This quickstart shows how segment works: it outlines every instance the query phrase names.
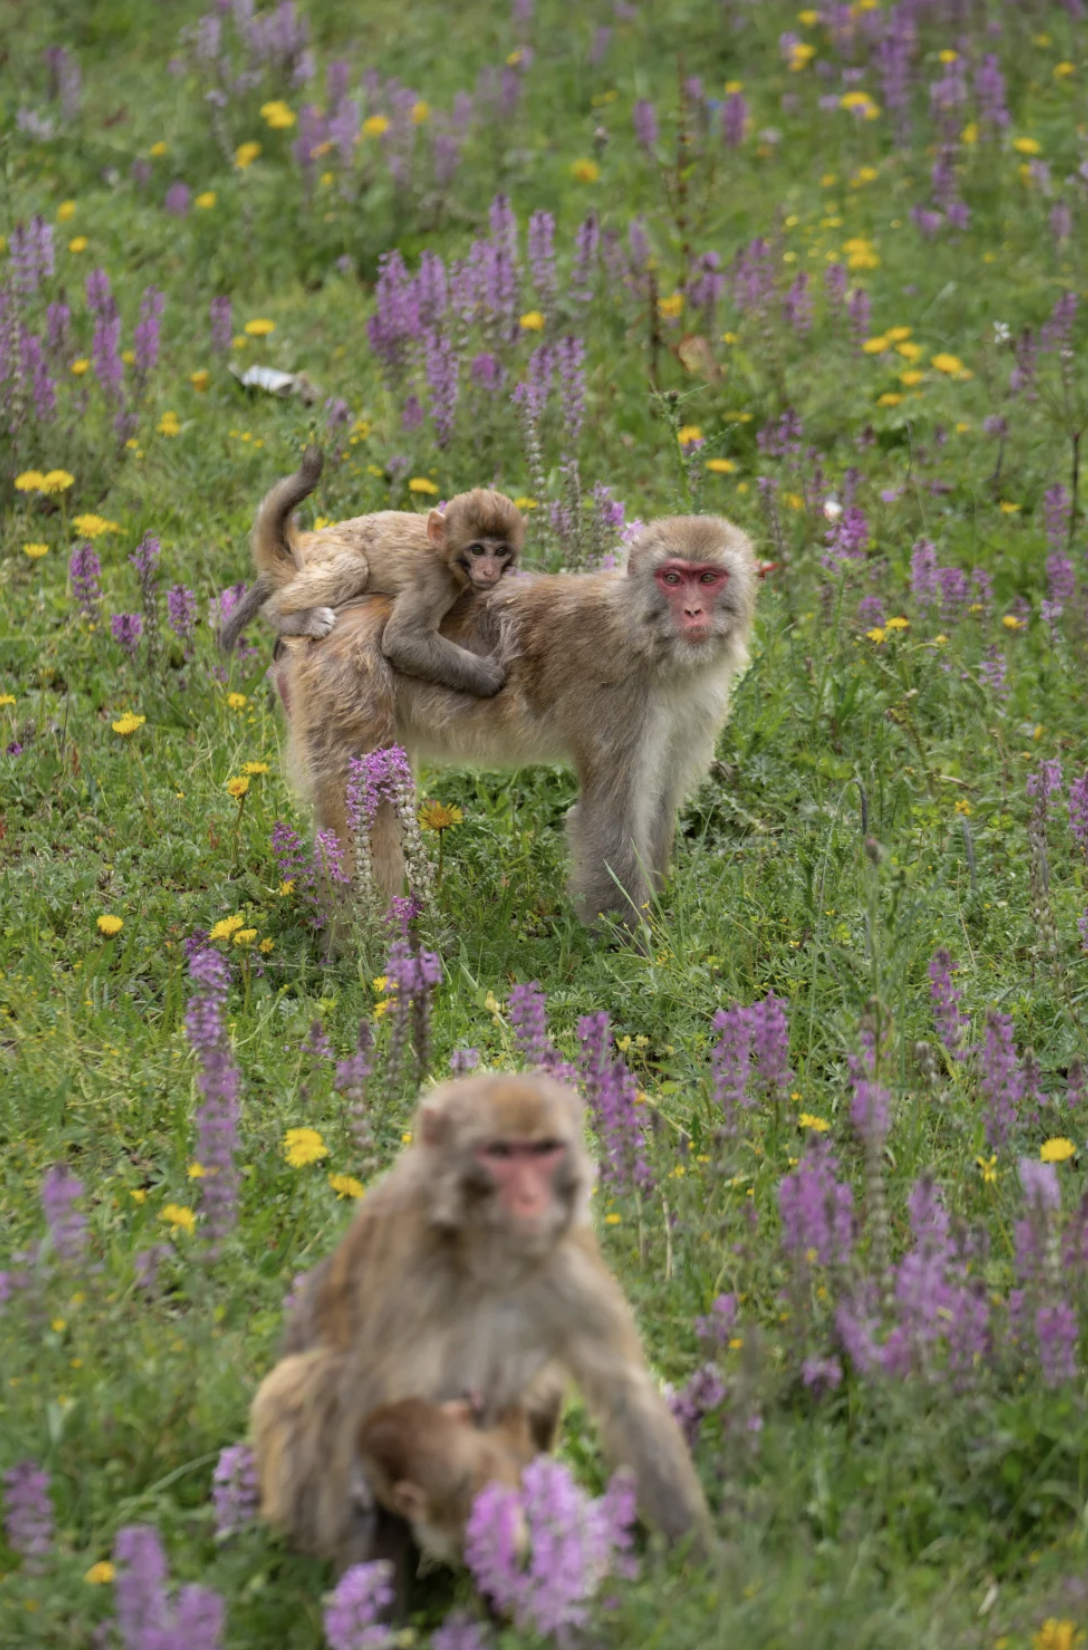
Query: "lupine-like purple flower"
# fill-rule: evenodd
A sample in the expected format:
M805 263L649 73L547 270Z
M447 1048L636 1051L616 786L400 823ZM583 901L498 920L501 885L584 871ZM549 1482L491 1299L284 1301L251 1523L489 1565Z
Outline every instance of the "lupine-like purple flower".
M637 142L648 151L652 150L658 140L658 124L656 112L653 103L648 100L641 99L635 102L633 113L633 123Z
M841 1384L843 1376L842 1366L838 1358L833 1357L810 1357L805 1359L802 1366L802 1384L818 1398L835 1389Z
M1082 851L1088 858L1088 773L1072 781L1069 788L1068 801L1069 822L1071 831Z
M24 223L17 224L10 234L9 254L16 290L27 295L33 295L45 279L54 275L55 257L52 226L39 215Z
M188 650L195 631L197 605L196 593L184 586L179 584L171 587L166 594L167 623Z
M213 298L210 303L210 344L213 351L221 354L230 348L232 339L232 302L229 296L222 295Z
M1005 82L996 57L993 53L985 55L975 70L974 79L974 89L979 111L980 125L993 131L999 131L1008 126L1010 118L1007 107Z
M115 1593L117 1625L126 1650L142 1650L159 1641L158 1635L165 1635L168 1625L166 1590L168 1567L158 1533L152 1526L130 1525L119 1530L115 1541L114 1559L117 1569Z
M165 300L163 293L151 285L143 292L133 343L135 368L138 373L146 376L157 364L160 345L161 321Z
M757 1087L765 1103L777 1108L785 1096L793 1075L788 1065L788 1049L789 1039L786 1001L769 993L765 998L752 1004L749 1011L753 1032L753 1049L755 1057Z
M585 347L581 339L569 335L561 339L556 349L556 358L561 389L563 424L568 447L572 449L576 446L583 424L585 408Z
M955 567L942 567L937 569L937 580L940 596L942 621L950 625L955 624L962 616L970 597L970 588L967 575L962 569Z
M853 1244L853 1196L851 1187L836 1180L837 1162L829 1142L817 1139L812 1142L797 1168L783 1177L778 1189L779 1210L783 1226L783 1245L795 1258L810 1257L827 1266L845 1266L849 1260Z
M1048 542L1052 551L1059 552L1064 548L1068 532L1071 508L1071 501L1067 490L1061 483L1057 483L1045 491L1043 503L1045 529Z
M480 1590L501 1610L513 1613L517 1628L565 1638L588 1619L588 1605L601 1581L609 1572L630 1574L631 1526L634 1520L634 1499L629 1480L613 1481L605 1496L593 1502L578 1488L565 1465L541 1455L524 1470L522 1493L492 1483L477 1499L466 1530L465 1559ZM521 1555L523 1529L528 1531L530 1549L527 1565Z
M936 547L925 539L918 541L913 548L911 562L911 591L913 599L919 607L929 607L935 605L939 597L938 566Z
M605 1152L604 1183L625 1191L644 1189L652 1184L652 1174L646 1159L645 1141L637 1103L637 1084L622 1058L612 1055L610 1022L607 1013L600 1012L579 1019L577 1030L581 1049L580 1064L591 1115Z
M512 986L507 1001L507 1008L517 1047L524 1065L543 1071L561 1081L572 1083L577 1080L574 1068L566 1063L547 1035L545 993L537 981Z
M119 349L121 321L119 317L100 314L96 320L92 343L92 360L96 377L108 399L117 400L121 397L124 373L124 368Z
M558 291L554 247L555 221L553 214L539 209L530 216L527 233L527 246L529 266L534 290L545 314L550 315L554 308Z
M1016 1127L1018 1109L1023 1093L1023 1075L1016 1055L1011 1018L992 1010L988 1015L985 1043L981 1055L980 1084L985 1110L985 1126L987 1143L992 1151L1000 1150L1007 1144Z
M875 1152L882 1147L890 1125L891 1094L876 1080L877 1054L875 1039L871 1031L864 1027L860 1036L860 1055L849 1057L853 1091L851 1106L851 1119L862 1141Z
M478 1068L480 1063L480 1054L476 1048L466 1047L461 1047L453 1050L450 1056L450 1066L451 1074L455 1077L467 1075Z
M821 556L821 565L830 572L839 570L850 563L863 560L869 543L870 531L866 515L855 505L849 505L831 525L826 534L826 549Z
M217 1536L224 1537L232 1535L252 1523L256 1517L259 1494L259 1484L255 1458L252 1450L244 1443L223 1448L213 1474L212 1497L215 1510Z
M404 1052L410 1036L414 1046L417 1084L422 1081L430 1067L430 1021L432 994L443 978L442 960L436 953L424 950L415 953L406 939L396 939L391 946L384 970L388 982L391 1028L386 1081L394 1087L399 1077Z
M743 142L748 123L748 106L742 94L738 92L733 92L726 95L722 107L721 117L723 138L727 148L738 149Z
M117 309L108 275L104 269L99 268L90 272L85 279L85 293L89 311L96 317L116 315Z
M470 375L474 383L490 394L496 393L502 386L505 376L505 370L496 356L488 352L482 352L472 359L470 366Z
M853 335L859 344L869 336L871 328L871 299L863 287L856 287L850 292L847 302L847 310Z
M849 274L845 264L831 263L824 272L824 287L830 308L834 312L840 311L845 302L849 284Z
M590 213L580 225L575 236L575 246L570 288L570 297L573 302L580 305L588 304L593 296L599 262L600 240L600 224L596 213Z
M39 423L50 423L56 415L56 390L45 359L45 353L40 339L36 334L24 333L21 342L21 363L23 376L30 384L35 416Z
M725 1345L733 1334L736 1324L738 1308L737 1297L732 1294L724 1294L713 1301L709 1315L695 1318L693 1327L699 1339L712 1348L719 1348Z
M164 209L173 215L181 217L186 215L189 209L191 194L189 187L183 182L179 180L174 182L169 188L164 199Z
M963 993L954 986L952 977L957 967L947 949L941 948L933 955L928 968L931 985L930 995L939 1035L944 1046L959 1059L963 1057L962 1043L967 1020L958 1007Z
M806 272L800 272L788 288L783 300L783 308L786 319L793 331L799 336L804 336L811 330L813 315L813 305L809 277Z
M83 1196L84 1184L61 1163L48 1169L41 1183L41 1199L54 1251L62 1261L76 1261L82 1257L86 1243L86 1218L74 1205Z
M79 607L86 618L93 621L97 618L101 592L99 581L101 570L100 560L91 543L87 543L72 550L69 562L69 573L73 594Z
M457 354L450 339L444 334L429 332L424 339L426 372L430 393L430 407L437 445L445 449L453 435L456 408L459 392L459 366Z
M432 1633L430 1641L431 1650L488 1650L488 1644L484 1637L480 1623L461 1612L456 1612L445 1620L441 1626Z
M111 632L114 640L122 649L130 660L134 660L137 654L143 629L143 621L140 614L132 613L111 615Z
M342 1576L325 1607L324 1616L325 1633L332 1650L383 1650L395 1641L389 1628L381 1624L380 1618L393 1602L394 1592L391 1583L391 1566L386 1560L352 1565Z
M1035 801L1036 812L1045 818L1048 813L1051 798L1061 794L1063 779L1061 762L1054 760L1045 760L1039 763L1038 768L1028 775L1025 784L1026 795Z
M760 313L765 310L775 290L776 282L775 260L769 243L764 238L756 238L737 253L732 266L733 296L737 308L743 312Z
M1069 1380L1073 1380L1077 1374L1077 1351L1079 1328L1076 1312L1067 1301L1060 1301L1038 1306L1035 1322L1040 1367L1044 1382L1049 1388L1054 1388Z
M204 1173L199 1182L209 1238L215 1246L236 1226L239 1178L235 1158L238 1140L240 1074L232 1056L225 1022L225 1008L230 982L230 968L224 958L211 947L195 951L189 960L189 970L198 990L189 1000L186 1012L186 1034L201 1066L196 1084L204 1098L196 1113L197 1135L195 1151Z
M65 353L69 341L71 314L70 306L62 299L58 299L49 305L47 311L47 346L51 356L59 356Z
M517 404L521 405L534 425L538 423L544 412L551 390L555 368L555 352L550 345L544 344L538 347L529 358L524 381L514 389L513 398Z
M54 1531L54 1513L49 1493L51 1478L33 1460L24 1459L3 1473L4 1501L4 1529L9 1546L22 1557L28 1574L40 1573L44 1567L43 1560L52 1547Z
M690 1449L695 1448L703 1419L719 1409L727 1397L727 1390L715 1363L707 1363L695 1370L681 1390L666 1393L669 1409L682 1431Z
M727 1009L717 1011L712 1022L714 1030L720 1033L711 1055L713 1097L722 1108L724 1133L728 1136L736 1135L739 1127L739 1113L752 1105L749 1086L754 1029L751 1009L736 1003Z
M1043 620L1053 627L1061 616L1066 605L1076 596L1076 576L1072 561L1059 552L1048 557L1046 564L1048 583L1048 597L1040 604Z

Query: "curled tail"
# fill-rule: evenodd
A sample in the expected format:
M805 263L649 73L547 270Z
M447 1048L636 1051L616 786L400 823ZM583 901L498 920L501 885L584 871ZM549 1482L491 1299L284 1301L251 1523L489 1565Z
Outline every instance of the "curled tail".
M315 489L323 467L323 453L312 443L305 451L299 471L276 484L262 501L256 517L251 540L254 559L260 574L267 574L275 588L286 582L305 565L290 533L290 518L294 510ZM285 557L291 565L290 572L285 564Z
M219 633L219 646L224 653L232 652L240 635L276 590L303 568L304 563L290 532L290 518L296 507L314 490L323 468L323 453L312 443L305 451L299 471L276 484L264 498L258 510L251 538L252 549L259 576L231 612Z

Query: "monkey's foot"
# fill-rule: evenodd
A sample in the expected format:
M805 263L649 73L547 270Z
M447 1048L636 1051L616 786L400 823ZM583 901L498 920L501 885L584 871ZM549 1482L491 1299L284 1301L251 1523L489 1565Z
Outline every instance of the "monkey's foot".
M316 639L322 639L330 633L336 622L336 614L334 610L328 607L316 607L307 613L305 634Z

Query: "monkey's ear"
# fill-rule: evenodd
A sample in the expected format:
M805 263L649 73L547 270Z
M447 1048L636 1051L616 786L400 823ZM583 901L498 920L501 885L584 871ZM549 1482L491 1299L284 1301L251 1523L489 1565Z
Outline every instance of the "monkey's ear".
M444 515L436 509L430 512L427 519L426 528L427 536L430 543L434 548L440 551L446 549L446 521Z
M393 1510L410 1523L421 1522L426 1519L429 1509L426 1492L419 1486L408 1480L400 1480L392 1485L389 1494L390 1502Z
M447 1142L450 1130L450 1120L447 1113L438 1107L425 1104L420 1109L418 1120L418 1135L422 1144L428 1147L440 1147Z

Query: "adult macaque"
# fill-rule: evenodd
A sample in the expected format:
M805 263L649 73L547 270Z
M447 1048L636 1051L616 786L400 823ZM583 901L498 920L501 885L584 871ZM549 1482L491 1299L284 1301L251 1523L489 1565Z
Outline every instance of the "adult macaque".
M492 1427L479 1427L473 1404L467 1401L432 1404L416 1398L376 1408L360 1425L356 1446L358 1462L376 1500L386 1511L407 1521L414 1541L424 1556L453 1564L462 1559L465 1529L476 1498L490 1482L519 1489L523 1470L537 1453L525 1409L516 1407L502 1413Z
M488 597L459 604L443 623L443 634L461 647L507 660L506 689L487 703L396 673L381 651L389 605L376 597L343 614L330 638L313 648L287 642L275 676L289 716L295 770L310 793L321 829L333 829L351 856L345 793L350 758L397 741L418 760L488 766L567 761L577 770L581 795L568 817L572 893L586 922L607 911L635 924L668 872L679 804L710 766L717 733L727 717L732 681L747 662L757 583L751 546L744 533L721 517L668 518L646 526L631 548L627 569L593 575L536 575L506 581ZM391 811L382 805L371 837L376 881L387 900L402 891L403 861Z
M514 1408L523 1408L535 1443L546 1442L554 1420L557 1371L574 1378L599 1425L608 1458L635 1471L641 1514L670 1538L711 1539L708 1511L681 1434L648 1370L630 1308L600 1256L587 1214L593 1170L582 1141L582 1104L576 1093L545 1077L497 1074L453 1080L425 1096L415 1119L412 1144L367 1197L338 1247L311 1275L289 1325L286 1356L261 1385L252 1406L252 1432L262 1491L262 1513L302 1549L347 1565L378 1555L404 1560L388 1527L375 1521L375 1485L369 1483L360 1446L361 1426L375 1408L410 1398L442 1404L472 1392L485 1428Z
M513 502L501 493L481 488L455 496L444 509L427 514L387 511L355 518L316 532L298 533L291 523L291 513L316 485L323 461L318 448L307 449L299 472L274 486L259 507L251 541L259 577L228 617L221 633L221 648L231 652L244 626L260 611L280 634L324 638L336 623L335 608L368 590L394 598L382 640L382 651L399 672L485 698L500 691L506 671L496 658L480 658L439 634L439 624L464 591L490 591L516 562L524 539L524 521Z

